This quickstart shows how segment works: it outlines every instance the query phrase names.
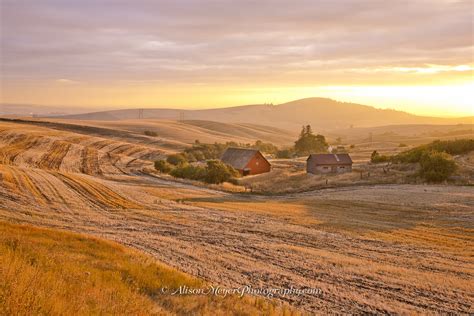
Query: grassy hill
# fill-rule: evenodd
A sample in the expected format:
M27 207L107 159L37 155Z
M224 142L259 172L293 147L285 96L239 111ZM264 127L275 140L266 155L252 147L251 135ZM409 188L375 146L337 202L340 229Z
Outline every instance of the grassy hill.
M295 130L303 124L311 124L319 130L331 130L345 128L350 126L363 127L399 124L447 124L472 123L472 117L451 119L452 118L441 118L418 116L404 112L386 109L379 109L372 107L358 104L341 102L324 98L308 98L277 105L264 105L260 104L234 107L199 110L159 109L144 109L143 117L147 119L188 120L206 120L230 123L247 123L265 125L291 130ZM137 119L139 115L138 109L125 109L64 116L61 118L83 120L112 120L110 121Z
M0 314L5 315L51 314L60 315L120 314L125 315L187 315L191 314L210 315L226 315L230 314L249 315L279 315L285 313L290 316L294 313L260 298L230 296L226 297L186 295L175 296L163 294L161 288L176 289L182 286L197 288L206 287L205 282L158 263L146 255L115 243L68 232L0 222Z

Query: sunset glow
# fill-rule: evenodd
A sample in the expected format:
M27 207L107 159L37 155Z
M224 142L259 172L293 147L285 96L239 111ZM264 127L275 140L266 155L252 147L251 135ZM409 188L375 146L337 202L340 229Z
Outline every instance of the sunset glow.
M300 1L298 5L283 1L242 2L146 1L121 2L101 1L62 2L52 1L3 1L1 9L1 103L80 106L94 108L157 107L206 108L265 103L277 104L306 97L325 97L383 108L391 108L422 115L445 116L474 116L472 18L472 4L468 1L437 1L403 1L376 3L372 1L344 1L328 2Z

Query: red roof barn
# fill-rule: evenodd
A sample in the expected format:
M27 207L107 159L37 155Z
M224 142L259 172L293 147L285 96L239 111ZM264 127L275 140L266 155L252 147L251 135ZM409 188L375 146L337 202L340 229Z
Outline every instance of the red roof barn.
M236 148L228 148L221 157L221 161L231 166L240 172L243 176L247 175L251 175L263 173L271 171L271 165L266 158L262 155L260 151L252 149Z

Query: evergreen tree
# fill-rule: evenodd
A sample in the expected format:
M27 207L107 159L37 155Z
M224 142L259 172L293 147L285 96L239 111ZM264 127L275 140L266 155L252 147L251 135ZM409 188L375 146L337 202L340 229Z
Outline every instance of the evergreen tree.
M319 134L314 136L311 126L307 125L308 126L303 126L300 135L299 139L295 143L295 151L298 156L302 156L307 155L314 153L319 153L327 151L328 145L324 136Z

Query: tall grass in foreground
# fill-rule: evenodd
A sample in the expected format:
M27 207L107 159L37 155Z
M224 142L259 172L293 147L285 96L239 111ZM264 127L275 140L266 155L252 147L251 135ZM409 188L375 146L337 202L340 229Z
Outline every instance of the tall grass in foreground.
M203 296L167 296L160 294L161 287L176 288L182 285L193 287L204 286L203 282L166 266L159 264L151 258L139 252L122 246L115 243L66 232L0 222L0 315L85 315L96 314L147 315L151 314L166 315L170 314L227 315L253 315L260 314L269 315L294 314L294 312L263 299L250 297L241 298L233 296L224 298Z

